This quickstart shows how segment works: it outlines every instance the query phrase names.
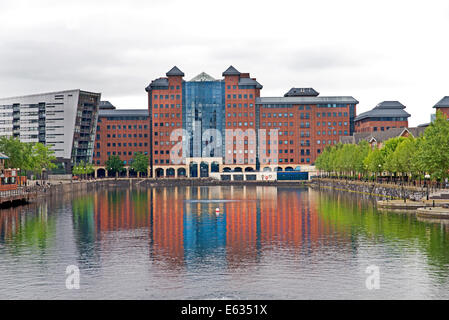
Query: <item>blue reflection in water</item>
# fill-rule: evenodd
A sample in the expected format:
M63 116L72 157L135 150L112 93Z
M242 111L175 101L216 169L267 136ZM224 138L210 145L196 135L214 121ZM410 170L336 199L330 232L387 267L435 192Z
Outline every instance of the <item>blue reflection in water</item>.
M184 225L183 233L185 257L187 267L201 263L206 263L211 260L207 258L213 256L213 262L220 261L220 264L224 264L226 260L226 213L223 205L218 216L215 214L215 206L210 205L208 202L201 203L199 207L195 205L191 205L191 202L184 202L184 217L183 221ZM216 201L211 203L217 203Z

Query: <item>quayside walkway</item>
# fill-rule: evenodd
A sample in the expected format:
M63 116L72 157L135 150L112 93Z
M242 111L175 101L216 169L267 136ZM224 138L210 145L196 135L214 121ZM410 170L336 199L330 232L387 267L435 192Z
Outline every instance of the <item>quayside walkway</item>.
M37 197L38 192L42 192L45 187L41 186L23 186L23 187L15 185L2 185L0 189L0 207L7 207L19 204L28 202L33 199Z

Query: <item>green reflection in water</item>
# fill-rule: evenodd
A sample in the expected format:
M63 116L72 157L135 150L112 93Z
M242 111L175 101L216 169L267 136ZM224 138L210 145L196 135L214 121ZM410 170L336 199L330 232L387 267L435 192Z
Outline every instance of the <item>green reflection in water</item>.
M123 229L135 229L149 226L150 214L148 191L146 190L115 189L117 190L101 191L93 194L89 194L73 199L72 203L73 219L73 226L78 249L82 258L86 258L96 256L94 251L96 243L102 238L102 232Z
M91 242L95 240L95 228L94 211L95 207L94 202L94 195L90 194L73 199L72 203L73 221L73 225L75 230L81 230L80 234L84 240Z
M374 202L369 201L350 195L337 193L335 194L324 192L318 197L318 212L323 222L327 223L340 233L350 234L353 238L363 237L372 239L387 244L392 248L400 251L409 250L418 250L427 257L429 266L432 266L435 272L443 278L448 278L449 264L449 231L447 225L418 221L412 212L405 213L386 211L378 211L375 206Z
M55 215L50 213L47 203L41 203L29 207L28 211L22 212L20 208L14 208L1 212L0 225L0 243L8 245L6 247L11 254L19 255L25 251L33 251L44 254L48 248L54 246L56 235L56 219Z

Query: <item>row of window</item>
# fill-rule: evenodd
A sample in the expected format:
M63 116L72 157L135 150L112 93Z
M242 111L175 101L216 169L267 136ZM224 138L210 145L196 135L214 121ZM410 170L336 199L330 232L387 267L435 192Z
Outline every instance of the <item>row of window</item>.
M262 122L262 127L266 126L266 125L270 127L273 126L282 126L282 125L286 126L291 125L289 126L294 126L294 123L292 122L288 123L288 122L281 123L283 122L272 122L274 123L268 122ZM308 128L310 127L310 123L308 122L305 123L305 124L301 122L300 127L303 128L305 127Z
M163 135L170 136L171 134L171 132L165 132L167 133L161 132L159 132L155 131L154 134L154 136L165 136Z
M242 114L244 117L248 117L248 113L238 113L238 117L242 117ZM229 114L228 112L227 117L232 117L230 116L237 117L237 113L233 113L232 116L230 112ZM252 117L255 115L253 113L249 113L249 116Z
M155 100L157 100L159 96L159 100L163 100L165 97L165 100L171 99L169 100L175 100L175 96L177 100L178 99L179 99L182 97L178 94L176 95L154 95L153 98ZM179 87L178 85L177 87Z
M126 137L130 138L134 137L135 138L140 137L138 138L146 137L144 138L148 137L148 134L127 134L129 135L123 134L123 136L120 134L107 134L107 138L128 138ZM95 139L100 140L100 136L98 133Z
M236 95L237 94L233 94L232 97L232 99L237 99L238 96L238 99L242 99L242 96L244 99L248 99L248 95L246 94L242 94L244 95L240 94ZM253 99L253 94L249 94L249 98L252 99ZM231 94L228 94L227 97L229 99L231 99Z
M154 154L157 155L160 153L160 155L163 155L164 153L168 155L169 153L170 155L170 150L164 150L166 151L162 150L156 150L155 149ZM172 154L174 154L174 151L172 151ZM178 154L179 156L179 151Z
M317 140L317 144L319 145L320 144L326 144L326 140ZM332 144L333 141L333 144L337 144L337 141L335 140L331 141L333 140L328 140L328 144Z
M333 126L337 126L337 122L332 122L334 123L328 122L327 123L327 124L329 127L333 125ZM322 123L322 126L326 126L326 122L317 122L317 126L320 126ZM343 125L346 126L348 125L348 122L345 121L344 123L343 121ZM342 121L338 122L338 126L342 126L342 122L340 122Z
M156 110L158 108L158 104L154 104L153 106ZM175 104L171 104L170 107L170 108L174 109L175 108ZM165 104L165 108L168 109L169 109L169 104ZM162 103L160 106L160 109L163 109L164 107L164 106ZM180 108L180 104L176 104L176 108Z
M138 147L146 146L144 147L148 146L148 143L141 143L143 142L138 143L134 142L136 143L123 143L123 147L132 146L136 146L134 147L140 146ZM107 143L107 147L122 147L122 143ZM97 144L97 148L100 148L99 144L98 146Z
M290 158L291 159L282 159L283 158L279 159L264 159L261 161L265 164L274 163L274 164L278 163L278 160L279 160L279 163L286 163L291 162L289 163L294 163L294 159ZM310 158L305 158L307 159L302 158L301 161L301 163L306 163L304 162L310 163Z
M118 152L113 151L111 152L107 152L107 155L110 156L111 154L114 155L122 155L122 152L118 151ZM127 156L132 156L134 152L129 151L129 152L124 151L123 154L124 156L129 155ZM147 153L149 152L144 152L145 155L149 154ZM129 159L131 160L129 162L131 163L133 159ZM124 164L126 164L126 161L124 161ZM97 154L98 156L98 153Z
M278 141L273 141L276 145L276 143L281 144L294 144L294 140L280 140L277 142ZM300 142L301 146L305 146L304 145L308 146L310 145L310 141L308 140L300 140ZM268 141L262 140L261 139L261 144L264 145L267 143L269 145L271 145L271 140L266 140Z
M96 164L99 165L101 164L100 160L96 160ZM127 165L127 161L125 160L123 160L124 165ZM129 164L131 164L133 160L132 158L129 162Z
M240 154L248 154L248 151L251 155L252 153L253 155L255 150L250 150L244 149L246 150L227 150L229 155L230 154L233 152L235 154L239 153Z
M132 156L133 154L133 152L131 151L128 152L124 151L123 154L125 156L127 155ZM94 157L99 158L101 157L101 153L100 152L96 152L96 154L94 154ZM118 151L117 153L118 155L122 155L122 152ZM114 155L116 155L116 152L114 151L112 151L113 156ZM149 153L146 151L143 153L146 155ZM108 152L106 153L111 156L111 152ZM132 160L131 158L130 163ZM126 160L125 163L126 165Z
M228 127L235 126L233 127L240 126L238 127L244 126L248 126L248 122L232 122L232 125L231 122L228 122L227 125ZM249 126L253 126L254 124L253 122L249 122Z
M287 154L290 153L294 153L294 150L293 149L287 150L289 149L284 150L280 149L278 151L279 153L283 153ZM264 154L267 151L263 149L263 150L260 151ZM276 154L277 153L276 150L273 150L273 154ZM269 155L271 152L270 148L268 151ZM310 155L310 150L309 153ZM302 151L304 151L303 149Z
M333 130L335 131L328 131L328 135L337 135L337 131ZM317 131L317 135L326 135L326 131L323 130L321 133L321 131ZM342 130L339 130L338 133L338 135L342 135L343 134ZM348 132L346 131L344 131L344 135L348 135Z
M157 113L154 114L154 118L163 118L165 114L165 118L169 118L171 114L172 119L173 117L174 119L176 115L176 117L176 118L180 118L180 113L178 113L175 115L174 113L166 113L162 114L162 113L158 115Z
M232 104L233 109L234 108L237 108L237 105L238 105L239 109L240 107L241 109L242 105L240 102L239 104ZM248 104L244 103L246 104L243 104L244 108L248 108ZM227 108L231 108L231 104L229 104L231 103L227 104ZM249 105L250 109L251 107L252 109L253 105L251 102Z
M272 113L262 113L262 118L266 118L267 117L269 118L274 117L272 118L281 117L292 117L295 115L292 113ZM306 113L308 119L308 112L307 114ZM301 115L303 115L302 112Z
M176 127L180 127L181 126L179 122L178 122L175 124L174 122L168 123L167 121L165 124L166 127L172 126L170 127L174 127L176 125ZM160 122L162 123L154 123L154 126L157 127L159 126L162 127L164 126L164 123Z
M380 131L383 131L391 129L389 128L391 127L386 127L386 128L384 127L380 127ZM373 127L374 132L375 131L378 131L378 127ZM392 127L391 128L393 129L397 127L394 126Z
M334 113L329 112L325 112L319 113L319 112L315 114L317 115L315 116L320 117L326 117L326 113L327 115L327 117L343 117L341 116L347 117L348 115L348 113L346 112L332 112Z
M154 145L158 145L162 146L167 145L168 147L171 143L171 145L174 145L178 142L174 141L154 141Z
M110 130L112 126L113 131L114 130L116 129L121 130L121 129L126 130L127 128L130 129L146 129L149 127L146 125L127 125L129 126L123 125L124 126L120 125L107 125L107 129ZM100 129L99 125L98 127L97 125L97 131L101 130Z
M259 104L261 105L257 105L261 108L275 109L282 108L292 108L296 106L292 104ZM298 110L311 110L311 106L307 105L300 105L302 106L298 106Z
M154 162L156 164L160 164L158 163L162 164L166 163L164 164L170 164L170 160L166 159L167 160L160 160L160 163L158 159L155 159ZM174 164L174 161L173 162Z

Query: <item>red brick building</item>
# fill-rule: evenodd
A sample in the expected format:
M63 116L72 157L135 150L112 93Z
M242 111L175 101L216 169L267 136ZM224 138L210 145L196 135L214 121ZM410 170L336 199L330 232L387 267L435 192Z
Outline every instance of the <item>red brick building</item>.
M265 141L261 140L259 145L260 153L260 167L262 171L266 165L275 165L283 169L295 169L301 165L313 165L315 160L325 147L337 144L340 136L351 135L354 130L354 120L358 101L349 96L330 97L322 96L312 88L293 88L283 96L285 97L263 97L256 100L259 116L260 129L276 129L278 133L277 156L264 159L263 154L277 152L269 145L270 135Z
M148 155L149 147L150 131L148 111L144 109L116 109L108 102L101 102L99 114L94 149L93 162L95 166L104 166L110 155L118 155L126 167L131 163L135 153L139 152ZM103 171L98 172L100 176L107 174Z
M170 163L171 142L170 137L173 130L178 129L182 129L183 109L182 108L183 92L182 88L184 73L175 66L167 73L165 78L159 78L153 81L146 89L148 93L148 110L150 115L149 120L150 132L149 149L150 163L160 166L175 165L182 165L179 163ZM178 153L182 155L182 147Z
M251 78L249 73L241 73L231 66L223 73L225 88L226 120L225 155L224 164L231 169L239 168L243 165L248 165L245 167L256 170L257 141L256 140L256 99L260 97L261 84L257 82L255 78ZM241 135L239 130L243 131Z
M366 132L383 131L398 128L408 128L408 118L411 116L404 110L406 107L398 101L385 101L380 103L373 109L367 112L362 113L355 118L355 132Z
M441 111L446 117L447 118L449 119L449 96L446 96L440 100L440 101L433 107L437 109L437 111Z
M354 131L354 122L358 101L350 96L320 96L313 88L293 88L282 97L260 97L262 85L248 73L242 73L231 66L222 73L224 79L216 80L203 72L189 81L184 81L184 73L175 66L162 78L155 79L147 86L150 129L152 133L149 144L150 163L154 177L169 176L184 176L201 177L208 176L208 172L236 171L295 170L301 165L312 165L317 157L326 146L337 144L340 136L351 135ZM220 138L205 136L211 128L220 134ZM207 149L218 141L219 146L213 151Z

